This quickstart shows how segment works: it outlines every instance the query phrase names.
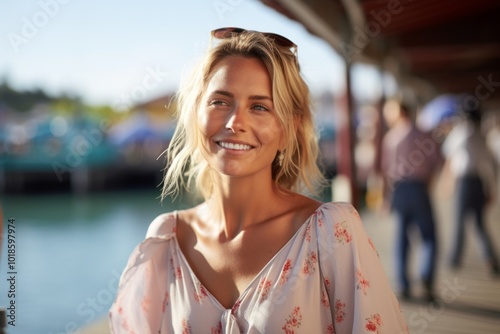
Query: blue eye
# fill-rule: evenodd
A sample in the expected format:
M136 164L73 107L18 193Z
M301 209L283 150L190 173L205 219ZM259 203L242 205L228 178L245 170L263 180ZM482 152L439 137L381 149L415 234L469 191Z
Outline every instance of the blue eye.
M263 105L257 104L258 105L254 105L252 108L256 110L263 111L269 111L269 107L268 109L267 107Z
M209 102L210 107L211 106L215 106L226 105L228 104L226 102L222 100L216 100L218 99L214 100L213 100Z

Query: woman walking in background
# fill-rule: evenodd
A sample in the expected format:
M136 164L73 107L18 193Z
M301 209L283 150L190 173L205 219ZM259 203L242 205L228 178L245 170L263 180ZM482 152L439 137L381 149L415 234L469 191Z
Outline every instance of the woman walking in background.
M411 115L411 110L405 105L395 100L388 100L384 108L384 118L389 127L389 131L384 135L382 147L382 169L384 173L386 195L390 200L390 206L395 215L397 232L396 237L395 268L401 296L406 299L412 297L412 291L411 280L409 276L410 241L414 226L418 229L422 242L419 250L422 256L420 275L420 279L424 289L425 297L428 301L434 301L434 286L437 256L438 252L438 239L436 233L436 225L429 190L431 183L441 169L442 161L439 148L429 135L420 131L416 126Z
M466 108L457 123L445 139L442 147L443 153L447 160L446 165L455 178L455 191L454 216L455 222L451 253L450 264L454 269L460 267L463 255L465 226L466 219L469 214L473 215L477 232L479 237L485 258L493 274L500 275L498 259L493 243L486 228L484 215L487 204L495 202L497 190L497 167L495 159L488 147L485 138L481 132L481 111L476 108Z

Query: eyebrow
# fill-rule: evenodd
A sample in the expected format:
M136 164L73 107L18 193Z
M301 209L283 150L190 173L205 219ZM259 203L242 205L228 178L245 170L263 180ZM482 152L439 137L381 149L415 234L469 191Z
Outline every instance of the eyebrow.
M272 102L273 102L272 98L268 96L264 95L251 95L250 97L249 95L249 100L268 100ZM232 98L235 96L231 92L223 90L217 90L212 93L213 94L218 94L222 95Z

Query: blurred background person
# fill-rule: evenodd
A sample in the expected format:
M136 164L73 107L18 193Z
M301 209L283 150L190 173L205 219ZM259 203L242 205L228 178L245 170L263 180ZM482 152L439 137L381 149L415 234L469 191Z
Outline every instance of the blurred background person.
M495 159L487 145L485 137L480 130L482 112L477 108L465 108L455 125L443 143L442 150L446 160L446 170L450 171L454 181L454 229L450 261L451 267L455 269L461 267L464 247L464 237L466 218L470 213L475 217L475 224L486 260L491 270L497 276L499 272L498 257L485 225L484 213L486 205L495 202L497 190L497 167Z
M500 120L496 117L492 117L491 121L493 125L492 126L488 131L486 138L487 143L496 160L497 166L497 170L500 163Z
M421 278L425 292L425 298L430 301L434 300L433 288L438 245L433 210L429 194L429 186L436 171L440 169L442 161L438 145L426 134L417 129L407 106L395 100L389 100L384 107L384 118L389 128L383 139L382 148L382 170L384 174L385 195L395 216L396 222L396 255L395 270L400 291L401 297L407 299L411 297L411 285L408 270L410 243L410 234L415 225L418 229L422 240L422 249Z

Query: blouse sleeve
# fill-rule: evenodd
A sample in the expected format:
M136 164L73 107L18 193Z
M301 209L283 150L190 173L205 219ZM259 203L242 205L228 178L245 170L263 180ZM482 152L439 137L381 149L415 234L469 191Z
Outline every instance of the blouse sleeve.
M408 333L406 322L400 306L395 296L384 271L373 243L366 233L358 213L349 203L333 203L320 212L322 221L318 228L326 230L318 232L319 249L321 269L329 297L333 321L336 333Z
M159 333L163 314L165 300L168 296L166 288L166 276L164 266L159 265L166 262L167 242L172 236L175 231L175 219L173 215L161 215L152 222L147 233L146 239L135 248L130 257L120 279L116 298L109 312L109 325L112 333Z

